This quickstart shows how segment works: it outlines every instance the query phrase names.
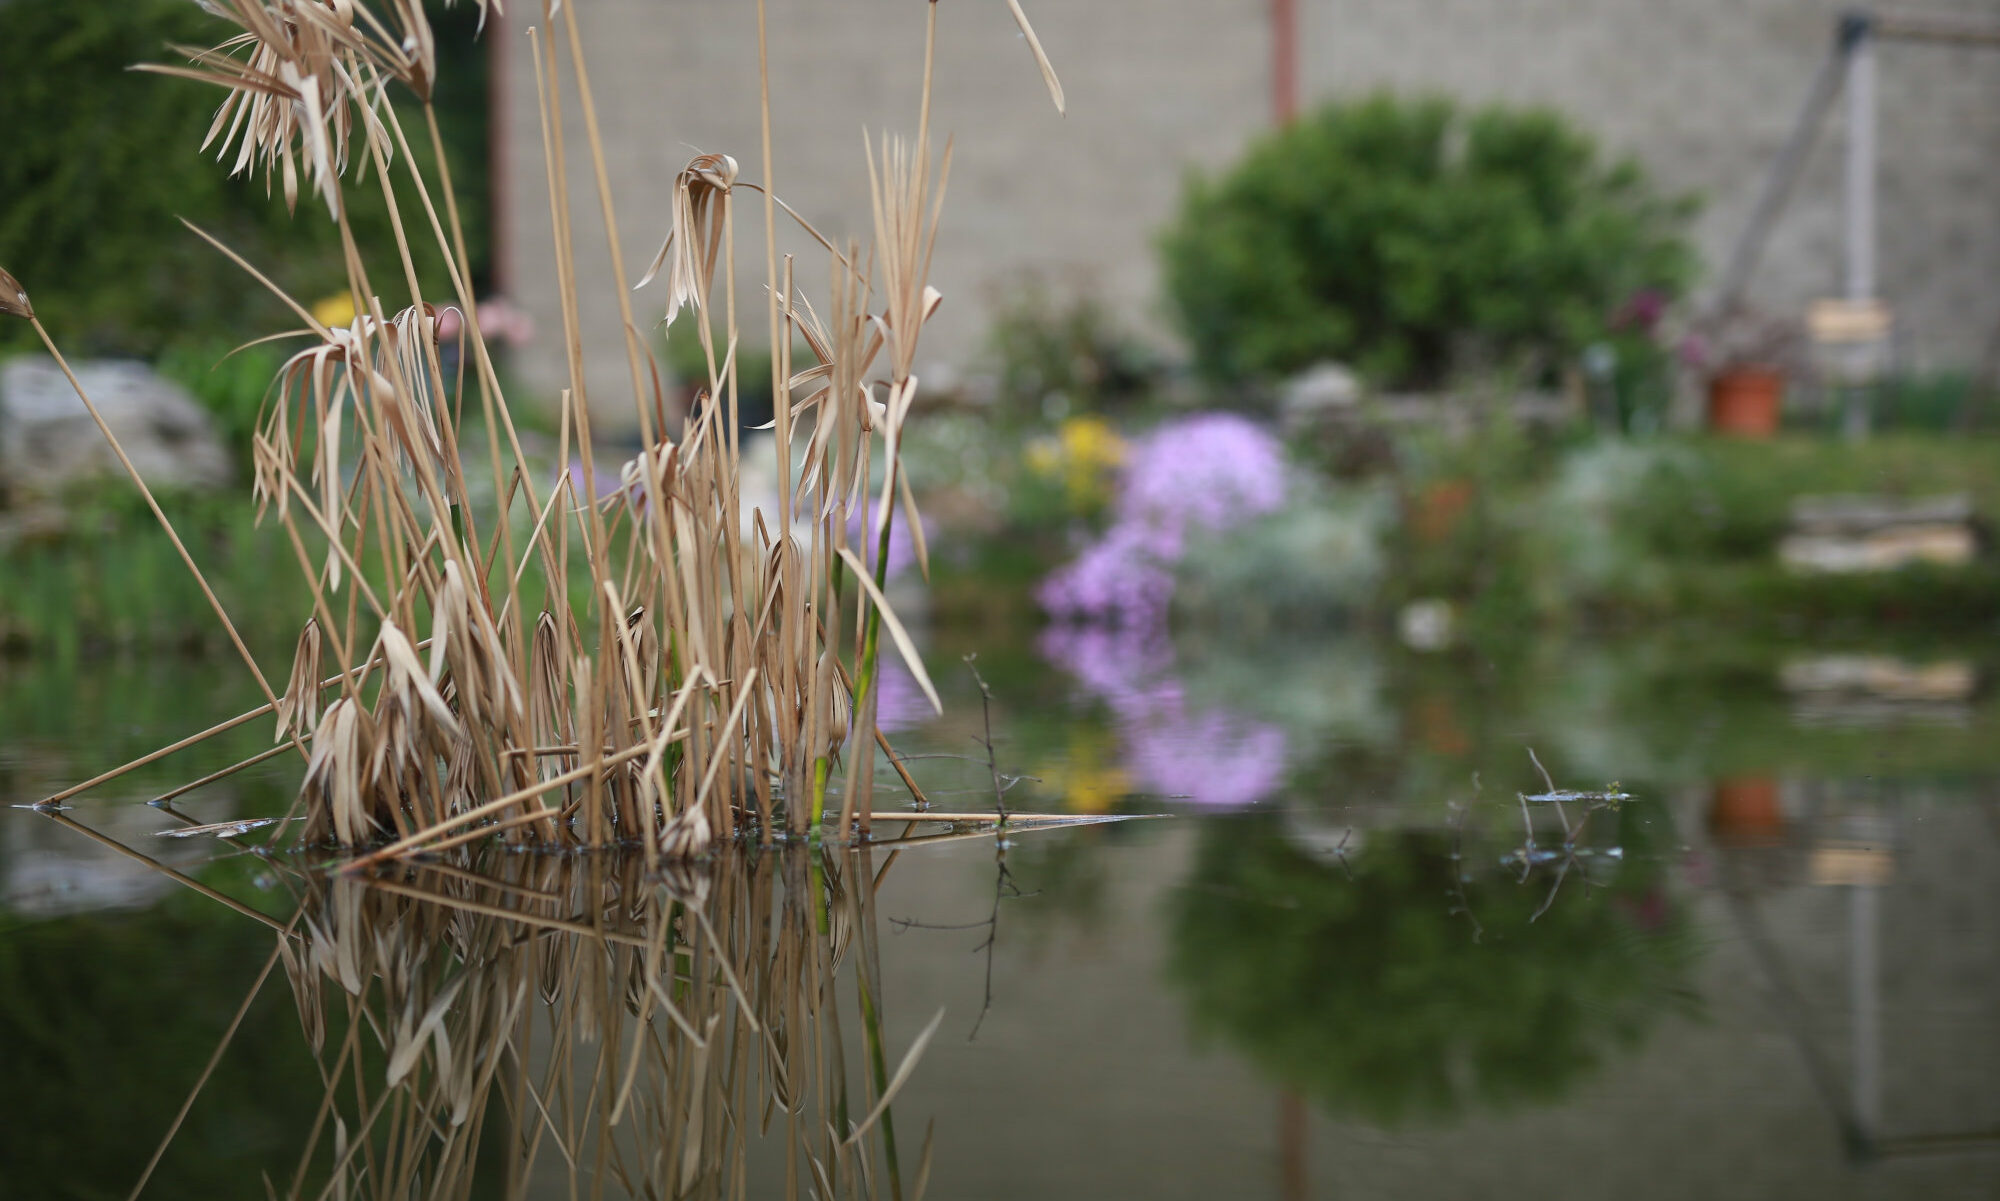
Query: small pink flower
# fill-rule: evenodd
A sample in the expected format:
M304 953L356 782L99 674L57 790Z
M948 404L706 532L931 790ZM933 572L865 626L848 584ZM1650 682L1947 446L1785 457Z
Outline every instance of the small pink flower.
M494 296L480 302L478 315L480 332L489 344L507 346L521 346L531 341L535 334L535 321L526 311L518 307L504 297Z

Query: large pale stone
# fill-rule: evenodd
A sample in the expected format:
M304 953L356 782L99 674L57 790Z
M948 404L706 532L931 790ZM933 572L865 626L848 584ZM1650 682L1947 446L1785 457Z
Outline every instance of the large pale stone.
M1908 500L1892 497L1846 495L1798 498L1792 509L1792 529L1779 546L1780 561L1793 570L1809 573L1846 573L1895 570L1916 563L1958 567L1972 561L1978 554L1978 540L1971 523L1973 512L1969 496L1949 495Z
M31 355L0 364L0 483L16 496L57 493L73 483L98 476L123 474L115 453L52 358ZM137 361L107 360L75 364L80 383L144 479L153 487L212 487L228 482L230 463L207 414L184 389Z

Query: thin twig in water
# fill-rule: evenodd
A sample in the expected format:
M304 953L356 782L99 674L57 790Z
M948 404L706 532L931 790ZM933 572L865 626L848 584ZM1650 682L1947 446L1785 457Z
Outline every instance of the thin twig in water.
M1554 803L1565 832L1566 840L1571 836L1570 825L1562 805L1562 800L1550 774L1541 762L1532 747L1527 747L1527 752L1532 762L1544 780L1547 797Z
M996 836L996 879L992 911L987 923L989 928L987 936L973 952L985 952L984 990L981 1010L968 1037L968 1042L975 1040L993 1004L993 976L994 954L997 945L998 921L1002 901L1010 897L1018 899L1031 894L1024 894L1015 883L1006 861L1007 844L1004 835Z
M1472 910L1469 899L1464 889L1465 873L1463 863L1463 828L1470 808L1454 802L1451 806L1454 812L1452 827L1452 846L1450 854L1452 881L1451 894L1455 903L1449 912L1453 915L1463 914L1471 924L1473 932L1473 942L1478 943L1483 939L1483 927ZM1475 773L1475 794L1477 791L1477 777Z
M1353 875L1346 852L1354 830L1351 827L1344 831L1339 843L1334 847L1332 854L1348 881L1353 881Z
M974 738L987 750L986 761L992 781L997 818L994 843L996 871L992 907L987 918L981 921L961 924L926 923L912 919L890 919L900 929L958 930L984 928L987 936L972 949L974 953L984 953L986 958L982 1007L967 1040L975 1040L993 1004L993 973L1002 901L1036 895L1023 892L1013 879L1007 860L1009 814L1005 805L1005 792L1027 776L1006 776L998 769L991 724L991 690L974 665L974 654L963 658L981 690L985 734Z
M978 685L981 694L984 735L975 739L984 747L994 790L996 810L1004 827L1007 815L1004 797L1008 785L1003 785L997 762L991 724L991 704L992 696L990 688L976 668L976 653L964 656L964 660Z

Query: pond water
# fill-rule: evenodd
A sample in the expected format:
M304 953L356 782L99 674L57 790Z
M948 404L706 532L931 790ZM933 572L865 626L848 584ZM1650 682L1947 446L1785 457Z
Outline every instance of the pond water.
M927 652L948 716L929 720L889 680L884 724L939 811L991 810L995 767L1017 812L1164 817L950 838L929 846L736 855L656 877L635 860L500 856L346 880L306 857L250 855L212 837L159 838L163 829L283 812L299 769L282 757L151 808L144 801L268 746L261 721L84 795L59 815L0 809L0 1197L126 1196L213 1060L213 1070L146 1182L146 1197L315 1196L344 1154L349 1196L747 1196L1120 1197L1988 1197L2000 1195L2000 713L1979 648L1792 648L1677 635L1423 655L1364 637L1162 641L1060 630L1037 635L936 636ZM18 806L256 703L225 663L26 662L0 666L0 800ZM993 693L991 769L980 697L960 657L972 651ZM294 924L297 963L274 956L271 925ZM909 804L885 768L876 808Z

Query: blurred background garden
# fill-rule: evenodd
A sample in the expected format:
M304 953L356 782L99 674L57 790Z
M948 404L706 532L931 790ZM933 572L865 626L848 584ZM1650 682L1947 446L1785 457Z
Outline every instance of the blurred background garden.
M933 553L928 580L904 582L929 637L1068 667L1099 642L1228 657L1267 644L1354 642L1397 683L1456 668L1497 679L1563 645L1715 681L1735 704L1747 678L1778 707L1807 703L1800 681L1849 690L1945 687L1935 700L1978 713L2000 577L1988 534L1996 503L1996 237L1970 173L1995 169L1961 119L1994 84L1976 23L1856 32L1803 2L1744 18L1739 34L1765 42L1756 97L1681 97L1665 119L1641 96L1601 97L1573 63L1533 87L1480 70L1423 80L1418 50L1360 68L1355 45L1407 34L1375 5L1275 5L1268 14L1192 17L1102 67L1090 56L1113 15L1049 14L1082 63L1071 117L1012 102L986 109L989 75L1017 82L977 44L1004 16L978 15L940 51L979 65L940 116L965 130L953 184L961 205L937 271L948 300L906 449ZM234 614L267 646L284 647L307 595L281 536L256 524L246 485L249 443L283 355L284 308L181 222L201 225L334 320L348 307L335 231L292 218L267 186L196 157L217 99L196 85L125 70L203 36L206 14L181 0L108 8L9 0L0 99L9 118L0 255L110 394L128 447L192 533ZM81 662L205 656L221 638L200 596L27 329L0 329L1 641L12 676L76 673ZM530 439L554 477L562 320L544 293L548 232L531 203L546 189L515 17L478 39L479 10L438 5L440 124L457 179L482 316ZM656 24L614 5L593 32L614 97L645 84L621 66L655 52L674 68L658 91L671 112L703 60ZM614 114L614 191L638 214L680 157ZM1225 26L1236 57L1208 64L1209 107L1172 125L1154 113L1180 54ZM866 90L839 96L777 134L781 150L839 139L893 116ZM685 402L707 370L687 322L648 330L657 367ZM803 178L787 197L833 227L854 218L853 172ZM770 457L768 364L746 351L743 437ZM1590 17L1606 38L1695 28L1607 4ZM586 372L621 371L614 322L585 326ZM745 135L744 112L692 112L688 145ZM1746 49L1696 42L1681 73L1720 78ZM379 196L352 215L366 253L392 256ZM1050 186L989 195L1033 148ZM1150 150L1142 169L1101 157L1113 129ZM1873 76L1867 110L1836 85L1863 55ZM608 413L604 460L629 458L629 445ZM706 35L728 45L744 18L722 15ZM419 247L419 277L450 290ZM1633 650L1687 643L1701 654Z
M1020 953L1123 929L1117 884L1148 880L1147 930L1189 1027L1238 1054L1260 1089L1372 1127L1555 1104L1596 1071L1770 966L1713 929L1748 896L1782 908L1780 944L1809 961L1805 1029L1858 998L1824 964L1859 936L1830 890L1905 881L1920 863L1950 862L1887 917L1888 942L1940 920L1965 936L1934 1045L1868 1087L1914 1098L1953 1046L1975 1070L1996 1063L1991 936L2000 731L2000 12L1982 2L1859 16L1818 0L1476 4L1461 0L1047 0L1030 7L1069 89L1063 117L1038 92L1001 4L947 5L938 125L958 138L933 280L946 297L903 446L929 562L898 527L890 594L947 701L934 719L907 670L885 667L880 727L911 756L964 754L981 721L975 655L1018 806L1071 813L1227 813L1243 825L1081 837L1018 865L1069 924ZM213 232L331 324L353 319L337 233L201 154L219 96L196 83L126 70L212 40L214 20L189 0L0 0L0 264L28 288L274 679L312 599L280 526L258 523L248 450L295 318L182 222ZM0 795L25 803L258 701L204 599L27 326L0 323ZM498 15L434 2L442 141L457 181L481 318L528 449L550 480L582 469L555 417L565 370L527 0ZM695 151L757 154L752 7L715 5L689 33L688 5L583 4L630 272L654 254L675 174ZM774 90L804 113L776 130L785 200L830 231L867 231L860 132L898 122L914 66L804 0L774 0ZM1486 920L1521 936L1512 959L1463 940L1461 854L1525 855L1512 824L1466 833L1464 805L1545 788L1526 746L1564 787L1622 786L1654 807L1619 831L1594 907L1561 908L1532 943L1542 893L1495 892ZM192 922L91 848L0 826L3 974L66 971ZM744 351L744 509L776 496L770 361ZM708 371L693 317L640 330L682 414ZM584 296L586 371L614 396L626 369L614 295ZM241 775L203 817L281 810L293 783L278 765ZM379 195L350 214L363 251L399 276ZM266 748L261 721L200 751L216 767ZM766 286L758 258L733 281L759 344ZM1972 1083L1932 1127L2000 1119ZM982 767L937 758L938 795L980 787ZM606 418L598 464L630 459L640 435ZM135 773L128 803L191 778L180 765ZM1858 1092L1828 1139L1881 1134ZM1790 1160L1769 1175L1810 1192L1829 1177ZM1991 1161L1920 1184L1992 1183ZM1820 1095L1796 1080L1774 1132ZM248 891L254 868L234 863L210 876ZM413 266L445 305L445 264ZM1371 972L1423 947L1408 978ZM4 1129L59 1099L27 1096Z

